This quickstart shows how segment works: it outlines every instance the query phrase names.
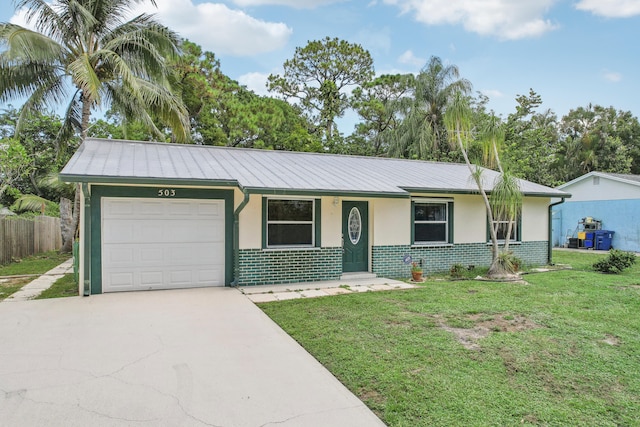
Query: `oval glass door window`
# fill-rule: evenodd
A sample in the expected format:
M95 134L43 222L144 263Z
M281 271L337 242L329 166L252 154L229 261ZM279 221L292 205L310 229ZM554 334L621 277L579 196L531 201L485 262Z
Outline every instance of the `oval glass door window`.
M362 228L362 221L359 209L353 206L349 214L348 220L348 224L349 238L352 244L355 245L359 242L361 236Z

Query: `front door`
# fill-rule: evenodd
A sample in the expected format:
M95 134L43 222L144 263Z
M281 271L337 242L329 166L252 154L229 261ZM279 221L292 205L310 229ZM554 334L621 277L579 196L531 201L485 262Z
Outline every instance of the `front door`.
M342 206L342 221L343 251L343 272L357 272L368 271L368 202L363 202L343 201Z

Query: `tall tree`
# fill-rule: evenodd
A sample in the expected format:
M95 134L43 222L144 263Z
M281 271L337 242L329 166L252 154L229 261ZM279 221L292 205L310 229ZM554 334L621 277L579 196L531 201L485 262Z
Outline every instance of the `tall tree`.
M441 160L445 159L448 151L447 130L444 124L444 115L453 98L459 94L468 95L471 89L471 84L468 80L460 78L459 68L454 65L445 65L439 57L433 56L416 77L413 92L413 104L402 124L398 129L390 150L391 155L397 157L416 157L422 159L428 159Z
M47 187L40 185L40 179L50 173L57 173L60 169L69 159L72 150L65 150L68 144L58 145L56 138L62 124L61 118L52 112L34 114L24 124L20 133L16 132L16 126L20 112L12 106L0 112L0 137L17 139L27 152L31 165L29 174L14 182L12 186L22 193L39 195L50 200L57 200L61 195L55 191L50 191ZM75 141L70 144L74 150L76 145Z
M612 107L605 108L596 104L571 110L561 121L560 126L562 141L559 151L557 166L561 173L561 178L567 181L594 170L617 173L628 173L640 170L634 163L640 153L640 125L637 119L628 112L617 111Z
M153 119L157 118L173 129L175 140L184 141L189 136L186 111L180 99L171 88L172 77L167 66L167 58L178 54L178 37L174 32L156 22L150 15L144 14L128 19L132 8L144 0L54 0L52 4L44 0L15 0L17 9L26 8L26 21L33 24L35 31L10 23L0 23L0 47L4 49L0 55L0 103L16 98L27 97L18 122L18 131L32 113L42 111L47 107L67 101L65 119L59 136L61 140L68 138L74 131L79 131L82 138L86 137L92 110L108 104L126 117L136 117L160 135ZM79 217L79 194L77 194L73 218L62 220L72 222L70 229L76 230ZM63 251L70 251L73 236L64 236ZM74 90L67 94L68 82Z
M182 96L189 113L192 130L192 138L197 144L280 149L282 150L315 151L322 149L319 138L309 132L310 125L297 108L282 100L257 95L223 73L219 61L212 52L203 51L201 47L189 41L183 41L183 55L172 65L180 82Z
M359 86L370 80L374 76L373 61L369 52L359 45L335 38L327 37L323 40L311 41L303 48L296 48L293 58L284 62L284 75L270 75L267 84L269 90L281 94L284 98L297 100L302 108L321 131L326 145L331 148L336 132L335 120L343 115L350 104L349 89Z
M542 184L552 186L557 186L560 182L555 166L556 156L559 146L559 138L557 116L550 110L538 111L543 99L531 88L528 95L517 95L516 100L516 112L509 115L505 123L505 139L504 162L509 165L509 170L514 174L522 178Z
M30 159L27 152L17 139L13 138L0 139L0 201L2 201L5 191L11 187L17 180L28 175L32 167Z
M174 130L174 138L179 141L187 140L188 124L184 107L170 85L172 79L167 64L167 58L178 54L178 36L146 14L127 19L133 7L145 0L96 0L54 1L52 5L43 0L16 0L16 8L27 8L26 19L35 26L35 31L10 23L0 23L0 43L5 49L0 56L0 101L6 101L19 97L28 97L22 109L20 125L23 119L33 112L43 111L44 107L68 101L63 129L67 136L74 130L79 131L82 137L86 136L92 111L108 104L128 117L135 117L160 134L152 118L157 117ZM73 85L73 92L66 93L68 81Z
M406 115L407 109L411 102L409 95L414 85L414 76L410 74L397 74L395 75L382 75L369 82L367 82L353 91L353 107L361 118L362 122L358 123L354 133L349 139L352 147L350 151L355 154L379 156L388 154L389 144L394 132L400 124L402 119Z

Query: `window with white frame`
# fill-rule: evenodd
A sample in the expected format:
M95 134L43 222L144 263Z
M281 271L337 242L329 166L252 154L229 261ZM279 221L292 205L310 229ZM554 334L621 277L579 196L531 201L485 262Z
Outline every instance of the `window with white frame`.
M414 199L413 204L413 243L420 244L451 243L451 219L452 201L435 199Z
M517 242L521 240L520 227L520 219L518 216L515 220L511 221L505 220L493 221L493 227L496 228L496 232L498 241L504 241L506 238L510 221L511 223L511 231L509 235L509 240L512 241ZM488 238L489 242L491 238L489 233Z
M313 247L315 244L315 204L313 199L276 199L268 198L266 201L266 247Z

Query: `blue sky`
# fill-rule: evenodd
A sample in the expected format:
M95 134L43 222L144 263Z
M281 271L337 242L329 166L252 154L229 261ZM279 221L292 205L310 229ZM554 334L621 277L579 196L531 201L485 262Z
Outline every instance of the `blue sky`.
M159 20L185 37L214 52L221 61L223 72L259 93L267 94L265 87L266 75L281 72L283 62L292 57L296 47L329 36L360 44L372 53L376 73L417 73L430 56L439 56L447 63L457 65L463 77L471 81L475 90L490 97L489 107L504 117L515 110L515 97L533 89L543 97L542 109L551 109L561 117L570 110L591 103L614 107L640 116L640 0L290 0L157 0L158 10L146 5L143 10L157 14ZM23 22L8 0L3 0L0 9L0 21ZM343 125L342 132L351 133L349 126Z

